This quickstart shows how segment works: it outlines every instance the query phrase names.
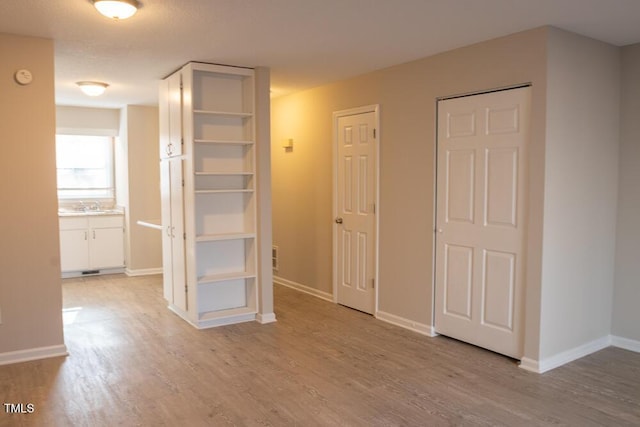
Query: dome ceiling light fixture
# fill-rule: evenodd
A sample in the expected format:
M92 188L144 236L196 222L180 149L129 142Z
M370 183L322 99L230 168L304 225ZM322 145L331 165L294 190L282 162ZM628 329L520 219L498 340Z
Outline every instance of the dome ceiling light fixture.
M93 0L94 7L103 15L114 20L121 20L129 18L135 14L139 6L139 2L136 0Z
M109 85L107 83L90 81L81 81L76 83L85 94L89 96L98 96L103 94Z

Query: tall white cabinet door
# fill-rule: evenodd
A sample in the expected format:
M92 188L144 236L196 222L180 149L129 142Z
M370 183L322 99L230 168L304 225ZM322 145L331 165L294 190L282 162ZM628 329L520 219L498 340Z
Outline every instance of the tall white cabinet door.
M337 128L337 162L336 169L337 175L336 260L337 302L364 312L372 314L375 308L375 291L374 287L376 235L375 223L376 177L376 151L374 135L375 123L375 112L367 112L338 118Z
M168 79L160 81L159 88L158 102L159 120L159 153L161 160L170 156L170 150L169 143L170 145L169 122L169 83Z
M176 73L167 78L168 84L168 95L169 131L169 148L171 155L176 156L183 154L183 120L182 115L183 111L182 106L183 102L182 91L182 82L180 73Z
M183 175L181 158L174 158L161 161L160 167L161 173L161 191L163 247L163 292L165 299L176 307L183 310L187 309L186 297L185 266L184 222L183 199Z
M187 311L187 303L185 271L184 204L183 201L183 170L182 159L172 159L170 163L171 201L171 225L172 247L172 261L173 265L172 272L173 300L173 304L177 307L183 310Z
M436 264L435 328L438 333L449 336L516 358L522 358L523 327L524 243L525 235L526 161L529 124L530 87L439 101L438 106Z
M182 86L180 73L175 73L160 83L159 94L159 111L160 157L164 158L176 156L180 156L183 151L182 122Z
M171 189L170 160L161 160L160 165L161 204L162 241L163 267L163 296L169 303L173 303L173 261L172 240L171 217ZM160 120L161 124L164 121Z

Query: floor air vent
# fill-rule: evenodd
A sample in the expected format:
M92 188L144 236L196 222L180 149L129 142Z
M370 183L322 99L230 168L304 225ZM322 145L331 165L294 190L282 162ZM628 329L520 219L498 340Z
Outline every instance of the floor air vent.
M278 251L278 247L276 246L272 246L272 267L274 271L278 271L279 264Z

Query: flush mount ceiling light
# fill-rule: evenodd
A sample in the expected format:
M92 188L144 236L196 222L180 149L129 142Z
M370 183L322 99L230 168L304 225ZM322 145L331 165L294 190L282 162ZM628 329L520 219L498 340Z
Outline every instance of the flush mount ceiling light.
M89 96L98 96L103 94L109 85L105 83L100 82L86 81L81 81L76 83L85 94Z
M138 0L94 0L93 2L96 9L103 15L109 18L117 20L126 19L135 14L139 6Z

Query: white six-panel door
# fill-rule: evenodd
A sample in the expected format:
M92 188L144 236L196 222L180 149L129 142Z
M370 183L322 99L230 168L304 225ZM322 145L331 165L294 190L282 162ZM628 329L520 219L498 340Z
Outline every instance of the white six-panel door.
M374 111L356 114L337 116L336 190L336 223L334 265L337 296L337 302L364 312L373 314L375 307L376 241L376 230L375 211L377 174L376 161L377 153L375 133L376 115Z
M526 148L528 135L530 88L526 87L439 101L438 106L436 260L435 328L438 333L459 339L516 358L522 357L522 336L526 183Z

